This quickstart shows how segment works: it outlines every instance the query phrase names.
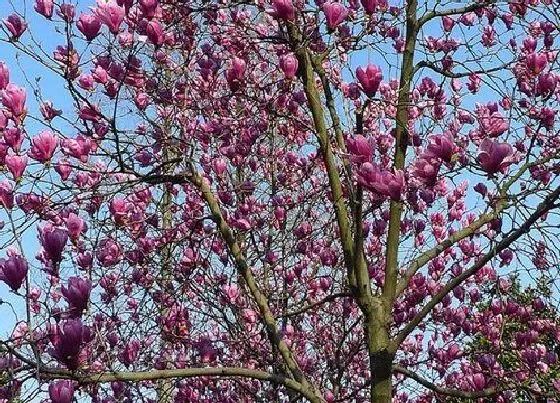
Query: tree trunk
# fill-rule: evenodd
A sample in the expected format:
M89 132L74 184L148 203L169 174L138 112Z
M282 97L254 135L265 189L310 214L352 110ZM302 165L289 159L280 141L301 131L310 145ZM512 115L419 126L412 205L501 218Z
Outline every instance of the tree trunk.
M371 403L391 403L392 397L392 372L391 370L393 357L387 350L383 350L370 355L371 387Z
M388 327L389 319L382 299L376 298L366 311L366 317L365 330L370 366L370 374L371 378L370 391L370 399L371 403L391 403L392 397L392 365L394 357L394 353L390 348L389 332Z

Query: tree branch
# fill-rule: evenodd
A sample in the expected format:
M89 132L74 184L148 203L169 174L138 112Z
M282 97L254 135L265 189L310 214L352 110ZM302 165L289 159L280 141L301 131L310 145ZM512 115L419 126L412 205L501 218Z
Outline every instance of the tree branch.
M549 194L539 205L530 217L517 229L512 232L474 264L470 269L466 270L448 282L439 293L434 296L421 310L398 334L391 343L391 348L394 352L406 338L445 296L464 281L478 272L482 267L524 234L529 232L532 225L546 213L554 207L554 203L560 195L560 187Z
M206 367L208 368L191 368L162 370L127 372L112 372L108 371L89 375L82 375L78 373L66 370L51 368L42 368L40 376L44 379L70 379L75 380L81 383L106 383L116 381L130 382L151 381L166 379L177 378L210 377L237 377L255 379L266 381L276 384L282 385L305 396L306 396L306 391L302 384L294 380L281 375L269 373L265 371L251 369L227 367L215 368Z
M499 388L489 388L479 391L465 391L447 388L439 386L421 377L415 372L398 365L392 365L393 372L400 373L414 380L423 386L438 394L453 397L471 399L476 399L484 397L492 397L501 391Z
M304 307L299 309L279 316L280 317L287 317L296 316L306 312L316 307L326 303L331 302L339 298L350 297L351 294L344 292L339 292L341 293L336 293L328 296L318 301L311 303Z
M445 10L439 11L433 11L426 14L418 20L419 26L422 26L434 18L439 17L455 15L462 14L480 9L488 6L492 4L496 3L496 0L487 0L479 2L464 7L458 8L453 8Z
M325 122L325 118L320 96L316 87L313 66L310 54L305 47L300 44L299 35L296 27L292 24L288 24L288 31L290 39L300 66L299 73L303 83L305 93L307 97L313 120L316 134L327 173L335 212L340 233L340 240L343 248L344 260L350 285L353 286L354 281L353 270L353 265L354 261L353 254L353 243L349 217L339 172L334 156L327 129ZM371 288L363 291L371 295Z
M442 69L433 63L425 60L421 60L415 65L414 70L414 74L418 71L423 68L428 68L446 77L451 78L461 78L470 76L472 74L486 74L494 72L503 70L508 68L511 62L505 63L497 67L493 67L493 68L468 71L458 73L454 73L450 71Z

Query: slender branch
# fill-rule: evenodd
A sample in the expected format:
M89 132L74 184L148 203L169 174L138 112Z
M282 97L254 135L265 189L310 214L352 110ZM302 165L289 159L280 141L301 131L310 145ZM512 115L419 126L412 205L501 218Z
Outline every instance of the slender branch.
M536 209L522 225L517 229L513 231L482 257L470 268L454 278L447 283L440 292L435 295L420 311L398 334L391 343L391 348L394 352L406 338L445 296L467 279L471 277L502 251L507 248L524 234L529 232L533 224L547 212L556 206L554 203L560 195L560 186L551 193L540 203Z
M423 253L409 264L406 272L400 280L397 286L397 297L405 291L408 286L410 281L419 269L450 247L461 240L472 235L486 224L497 218L499 214L506 206L501 203L499 207L490 213L482 214L478 219L474 221L468 226L454 233L434 247Z
M409 113L408 109L412 79L414 74L413 65L418 29L418 24L416 16L417 10L417 0L408 1L406 13L407 17L405 47L403 54L402 68L400 78L398 100L396 115L396 140L393 166L396 171L404 168L409 137L408 127ZM390 204L389 221L386 245L386 255L385 274L383 290L383 296L385 304L386 317L390 317L396 292L398 273L398 257L401 222L401 218L403 210L403 201L392 200Z
M346 152L346 146L340 121L336 108L332 91L328 78L325 71L320 62L314 62L313 65L315 70L320 77L325 97L326 103L333 126L338 147L342 152ZM346 184L351 193L350 204L353 209L354 206L354 189L352 179L352 171L350 163L348 159L345 157L343 162L346 176Z
M106 383L116 381L130 382L151 381L176 378L211 377L238 377L256 379L267 381L276 384L282 385L305 396L306 392L302 384L294 380L278 374L273 374L263 371L243 368L225 367L219 368L192 368L161 370L129 372L112 372L108 371L89 375L82 375L78 373L65 370L50 368L41 368L41 378L46 379L72 379L82 383Z
M300 65L299 74L301 78L311 111L317 138L319 143L320 149L328 176L330 188L332 194L333 204L340 233L340 240L342 245L345 265L348 273L348 277L351 287L355 281L353 277L353 244L349 217L339 172L334 156L327 128L321 99L316 87L313 67L311 57L307 49L301 45L297 28L292 24L288 24L288 33L297 58Z
M339 298L350 297L351 294L343 292L332 294L318 301L311 303L304 307L294 311L285 314L279 316L281 317L290 317L299 315L317 307L326 303L331 302Z
M422 26L431 20L437 17L449 16L454 15L462 14L478 10L478 9L486 7L492 4L496 3L496 0L486 0L484 1L475 3L464 7L456 8L451 8L446 10L438 11L433 11L426 14L418 20L419 26Z
M439 386L421 377L415 372L398 365L393 365L392 369L394 373L399 373L404 375L436 393L442 395L453 397L469 399L476 399L484 397L491 397L503 390L496 388L489 388L479 391L465 391L447 388Z
M491 68L455 73L441 68L429 61L421 60L415 65L414 70L414 74L418 71L423 68L428 68L446 77L451 78L461 78L469 76L472 74L486 74L494 72L501 71L508 68L511 64L511 62L505 63L499 66Z

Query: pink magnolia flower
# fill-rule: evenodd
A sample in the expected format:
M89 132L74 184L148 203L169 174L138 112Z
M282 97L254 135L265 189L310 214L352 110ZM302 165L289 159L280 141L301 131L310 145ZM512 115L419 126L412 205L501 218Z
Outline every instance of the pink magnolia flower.
M295 21L295 8L291 0L272 0L272 9L269 13L277 18L288 21Z
M475 390L479 391L485 388L486 382L485 376L481 373L475 373L472 377L472 384Z
M83 104L79 111L79 117L82 119L87 121L98 122L101 118L99 110L97 106L98 105L91 105Z
M6 259L0 258L0 280L5 282L13 291L17 291L22 285L27 275L28 270L28 266L27 262L24 257L16 255L12 255Z
M534 52L526 56L525 61L528 71L532 73L535 76L539 75L547 66L548 62L546 54L542 53L536 53Z
M348 12L345 6L340 3L336 2L325 2L322 7L323 11L325 15L328 29L332 31L341 23L347 18Z
M23 140L23 132L20 128L16 127L11 127L4 130L4 140L5 144L13 149L16 153L20 151Z
M0 165L4 165L5 163L5 157L7 156L9 147L8 146L5 142L1 141L0 142Z
M2 92L2 103L11 113L12 117L16 123L20 123L26 113L25 105L26 101L26 93L24 88L21 88L10 82Z
M4 24L8 30L12 34L12 38L16 40L25 32L27 28L27 24L16 14L12 14L3 20Z
M293 79L297 73L298 67L298 61L293 53L289 53L280 57L280 67L286 78L287 79Z
M358 67L356 71L356 75L360 83L365 94L369 97L373 97L377 91L381 82L383 78L383 74L381 69L377 65L370 63L365 69Z
M469 81L466 85L467 89L472 93L474 94L478 92L481 86L482 82L481 77L477 74L473 74L469 75Z
M544 127L548 129L552 129L554 125L555 120L556 110L548 107L545 107L540 110L539 117L540 121L543 126Z
M226 72L226 78L232 90L236 90L239 86L245 75L246 69L246 63L242 58L234 57L232 61L232 65Z
M138 3L142 11L142 12L146 18L153 18L156 14L157 9L158 5L158 0L139 0Z
M32 146L28 153L30 157L38 161L43 163L48 161L51 159L58 144L58 140L55 134L48 130L43 130L36 136L32 140Z
M73 213L69 213L69 214L65 221L67 230L69 235L72 240L77 240L84 229L84 221L77 214Z
M62 151L66 154L81 160L83 162L87 162L90 153L93 147L92 140L88 138L81 135L79 135L74 139L67 138L62 140Z
M484 116L479 119L481 129L484 134L490 137L496 137L506 132L509 128L509 122L498 112L493 112L492 114Z
M12 210L14 203L14 197L13 190L12 186L8 180L0 181L0 205L4 207L7 210Z
M56 172L60 175L62 180L67 180L69 177L72 170L72 168L65 159L61 159L58 163L56 163L54 167Z
M12 174L14 178L14 180L19 181L23 175L24 172L27 165L28 160L26 156L10 155L6 155L5 162L8 169Z
M36 12L40 14L49 19L52 17L54 8L54 4L53 0L36 0L34 8Z
M459 17L459 22L466 26L473 26L475 21L476 16L475 13L471 12L467 12L467 13L462 14L460 18Z
M135 104L140 110L145 110L149 103L149 98L147 93L143 91L138 91L135 96L134 100Z
M157 46L161 46L164 42L165 37L162 25L157 21L153 20L147 23L146 30L146 34L150 42Z
M455 23L455 22L452 17L447 16L443 16L442 18L442 22L444 29L445 32L451 32Z
M74 395L74 390L73 381L69 380L60 380L56 381L52 381L49 385L48 391L49 393L49 397L53 403L72 403Z
M90 91L94 89L95 83L95 82L94 78L92 74L84 74L79 77L78 81L78 85L85 90L86 90Z
M378 1L376 0L361 0L361 3L364 8L365 12L369 15L373 14L376 10L378 5Z
M434 186L437 181L438 172L440 168L440 163L433 159L428 160L424 158L419 158L414 165L413 171L413 175L421 182L427 186Z
M483 140L480 146L480 152L478 156L478 161L485 172L492 174L505 170L513 161L511 157L513 153L513 149L511 145L507 143L497 143L487 138Z
M47 258L55 264L61 262L64 249L68 239L68 233L65 229L53 226L49 224L39 230L40 234L40 241Z
M111 239L104 239L99 242L99 244L95 253L96 257L102 266L106 267L114 265L120 261L122 257L122 252L120 246L116 242Z
M7 66L4 62L0 62L0 90L1 90L5 89L9 82L9 70Z
M358 182L365 187L381 195L390 197L391 199L396 201L400 200L402 192L404 191L405 185L404 176L402 172L398 172L394 174L388 171L383 171L371 163L367 162L360 167L357 174Z
M454 141L450 136L446 135L440 135L436 136L430 136L430 141L423 155L426 158L437 158L442 160L446 162L451 162L452 157L454 152Z
M72 4L68 3L64 3L59 6L60 8L60 12L59 10L58 14L65 22L72 22L75 16L75 6Z
M108 27L110 32L116 36L119 32L120 26L124 20L125 14L124 9L112 0L97 0L98 7L95 8L94 11L100 21Z
M53 119L55 117L62 115L62 111L54 108L53 103L50 101L45 101L40 105L40 109L41 113L45 119L45 120L49 121Z
M222 289L227 298L229 303L235 303L240 296L240 292L238 287L234 284L232 285L224 285Z
M217 176L221 177L227 170L227 164L225 160L221 158L217 158L212 161L212 167Z
M347 150L351 155L350 159L356 163L362 163L370 161L372 157L373 153L373 148L369 141L365 137L361 135L357 135L346 140Z
M101 28L101 22L99 18L95 14L91 14L81 13L76 25L80 32L85 36L88 41L91 41L97 37Z
M537 94L543 96L547 96L551 94L555 91L557 85L558 79L556 75L551 72L546 73L539 74L537 85Z
M84 279L79 277L70 277L68 280L68 286L61 285L61 291L63 296L68 303L72 310L76 311L79 313L87 308L92 287L91 283L88 279Z

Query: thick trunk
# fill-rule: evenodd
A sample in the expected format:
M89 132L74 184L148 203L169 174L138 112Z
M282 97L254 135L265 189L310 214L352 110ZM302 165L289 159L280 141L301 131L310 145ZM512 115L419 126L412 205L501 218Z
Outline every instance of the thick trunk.
M388 326L389 321L386 312L382 299L375 298L366 313L366 326L365 330L367 338L371 378L370 392L370 401L373 403L390 403L392 398L392 362L395 354L390 349Z
M392 397L392 374L391 370L393 357L385 350L370 354L371 387L371 403L391 403Z

